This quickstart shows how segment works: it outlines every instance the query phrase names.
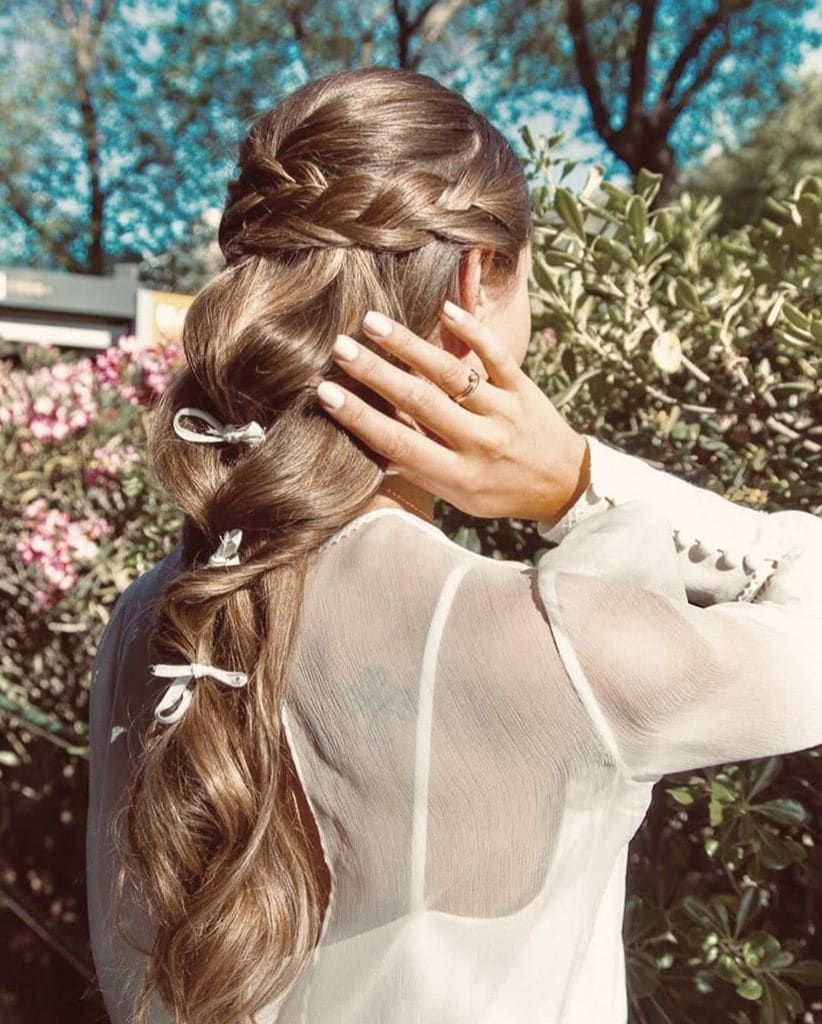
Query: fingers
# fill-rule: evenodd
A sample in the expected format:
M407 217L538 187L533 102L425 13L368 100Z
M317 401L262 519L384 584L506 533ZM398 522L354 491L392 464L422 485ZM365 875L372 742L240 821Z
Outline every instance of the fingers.
M501 388L515 390L522 382L523 372L518 362L505 345L490 332L469 312L448 301L444 305L441 315L442 322L452 333L466 343L480 358L489 376L489 382Z
M334 359L350 377L363 383L393 404L396 408L430 429L453 447L476 435L477 425L471 420L477 418L475 413L464 409L429 379L415 376L403 368L396 366L346 335L339 335L333 347ZM464 388L468 370L459 360L453 359L460 376L457 384L446 384L447 388L453 387L455 393ZM454 358L435 349L433 345L418 339L419 345L449 359ZM454 368L445 366L445 376L456 376ZM437 360L424 360L430 368Z
M358 396L334 383L323 381L318 386L317 395L325 411L344 427L348 428L376 452L386 457L404 477L427 488L433 493L442 493L443 485L454 478L457 471L454 452L393 418L386 416ZM340 397L344 400L340 405L333 406L328 402Z
M448 397L459 394L465 389L468 379L468 367L464 361L417 335L404 325L381 314L369 311L363 321L363 328L368 335L378 341L381 347L420 373L436 385ZM462 408L482 414L490 412L497 406L493 385L487 385L487 371L481 374L482 381L469 396L459 404ZM412 411L404 406L405 411Z

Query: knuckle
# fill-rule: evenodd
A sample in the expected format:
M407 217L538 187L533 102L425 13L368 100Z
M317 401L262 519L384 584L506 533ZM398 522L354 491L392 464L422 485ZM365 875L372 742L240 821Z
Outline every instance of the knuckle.
M424 380L420 378L413 388L408 401L407 406L412 415L423 417L430 412L439 397L435 386L429 381Z
M407 461L411 453L409 440L402 433L395 429L390 433L385 446L385 451L391 461L401 465Z
M369 410L366 404L359 397L352 394L346 397L346 401L341 409L346 409L346 418L348 423L356 428L358 428L367 422Z
M392 349L394 353L402 358L403 355L413 351L416 338L414 335L401 325L396 325L391 334Z
M482 476L477 470L475 466L471 466L468 468L463 468L460 474L460 481L461 489L466 496L471 502L471 506L473 510L479 511L478 506L481 504L487 481L483 481Z
M442 376L442 385L444 390L450 395L457 395L465 389L468 377L467 370L461 363L458 367L450 363L444 369Z

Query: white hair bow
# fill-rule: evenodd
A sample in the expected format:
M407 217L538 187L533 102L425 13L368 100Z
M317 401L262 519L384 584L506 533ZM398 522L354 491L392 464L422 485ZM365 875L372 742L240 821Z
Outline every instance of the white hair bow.
M237 688L247 685L248 677L245 673L226 670L203 664L193 663L181 665L157 664L150 666L151 674L157 677L173 678L162 699L155 707L155 718L163 724L170 724L180 719L187 709L193 697L191 685L193 681L206 676L224 684ZM171 712L166 711L176 703L177 707Z
M206 411L197 408L187 407L178 410L175 414L173 422L174 431L182 439L196 443L246 443L253 446L265 441L265 430L256 420L243 425L223 425ZM185 415L200 420L206 424L206 429L200 433L181 426L180 421Z
M238 549L242 539L242 529L233 529L221 535L220 543L218 547L208 560L207 566L231 566L240 564Z

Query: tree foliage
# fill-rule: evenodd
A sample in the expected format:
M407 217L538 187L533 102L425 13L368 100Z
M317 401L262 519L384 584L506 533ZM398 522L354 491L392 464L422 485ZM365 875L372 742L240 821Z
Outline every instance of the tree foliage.
M660 199L667 200L675 190L679 166L693 161L713 141L718 119L738 127L748 126L784 100L786 86L803 53L803 47L818 45L821 36L803 17L816 6L814 0L699 0L687 3L670 0L496 0L493 28L484 41L507 40L502 86L525 100L520 112L533 107L533 91L538 88L549 101L584 93L588 118L583 122L635 176L641 169L662 173Z
M763 216L767 198L787 199L796 180L809 175L822 176L822 136L818 127L822 122L822 75L818 74L805 79L782 106L758 123L741 145L730 147L704 164L693 167L684 176L685 187L695 196L720 196L722 200L722 218L718 226L720 230L756 223Z
M157 273L156 257L186 242L206 209L222 205L224 183L244 127L256 114L307 79L352 66L379 64L417 69L461 90L504 129L548 110L570 116L575 98L583 97L589 113L581 126L635 173L642 167L664 171L663 196L675 183L678 164L690 162L713 141L717 114L742 127L777 105L803 50L819 36L800 21L812 0L587 0L371 0L353 5L342 0L17 0L0 14L0 262L104 274L115 260L145 258Z

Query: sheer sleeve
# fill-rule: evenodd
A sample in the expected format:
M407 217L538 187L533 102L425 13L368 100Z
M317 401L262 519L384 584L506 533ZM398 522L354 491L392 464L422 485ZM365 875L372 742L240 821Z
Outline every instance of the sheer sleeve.
M657 503L631 499L576 522L556 547L543 556L539 564L539 586L565 666L604 742L631 777L644 782L672 772L796 751L822 744L822 521L808 513L790 510L768 514L753 530L780 554L778 565L751 600L725 600L703 607L688 602L689 564L672 542L673 523Z
M604 510L631 500L640 500L654 506L670 519L672 539L678 553L689 602L703 606L729 600L751 600L776 569L782 555L781 542L789 538L769 513L735 503L708 489L698 487L670 473L655 468L640 458L620 451L592 436L585 435L590 454L590 484L561 520L554 524L541 521L537 523L539 534L556 544L581 521Z

